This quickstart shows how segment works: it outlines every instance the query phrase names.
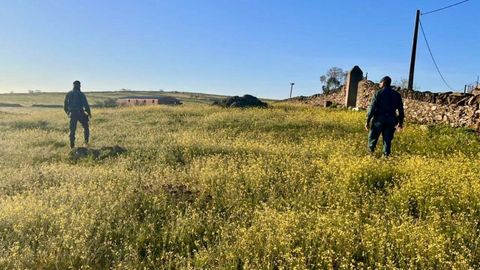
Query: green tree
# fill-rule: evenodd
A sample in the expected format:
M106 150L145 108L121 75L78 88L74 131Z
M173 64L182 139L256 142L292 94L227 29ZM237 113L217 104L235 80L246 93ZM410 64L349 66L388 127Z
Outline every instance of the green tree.
M333 67L329 69L325 75L320 76L320 80L322 84L322 89L325 94L327 94L332 90L339 88L340 86L344 84L347 73L342 69L338 67Z

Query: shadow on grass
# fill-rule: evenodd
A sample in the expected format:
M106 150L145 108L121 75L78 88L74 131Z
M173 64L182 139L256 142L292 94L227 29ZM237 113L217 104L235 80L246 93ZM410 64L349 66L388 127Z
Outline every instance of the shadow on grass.
M98 160L102 160L108 158L117 156L123 154L127 152L127 150L120 146L116 145L111 147L102 147L99 149L80 147L72 149L69 156L70 160L74 161L78 161L83 159Z

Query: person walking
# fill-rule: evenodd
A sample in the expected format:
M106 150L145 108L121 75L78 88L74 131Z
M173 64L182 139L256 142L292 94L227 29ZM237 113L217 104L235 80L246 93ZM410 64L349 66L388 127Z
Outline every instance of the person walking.
M380 82L380 90L376 92L372 99L367 112L367 121L364 128L369 131L368 140L368 146L371 153L374 153L380 134L382 135L383 141L383 152L384 156L389 156L391 152L391 145L396 129L400 130L403 128L404 116L404 109L401 94L391 88L391 77L385 76Z
M91 117L91 113L89 105L86 97L84 93L80 91L81 85L80 81L73 81L73 90L67 93L64 103L64 110L66 114L70 117L70 126L69 124L70 132L69 136L70 140L70 147L73 148L75 147L75 137L77 122L80 122L84 130L84 134L85 144L88 144L89 140L89 120Z

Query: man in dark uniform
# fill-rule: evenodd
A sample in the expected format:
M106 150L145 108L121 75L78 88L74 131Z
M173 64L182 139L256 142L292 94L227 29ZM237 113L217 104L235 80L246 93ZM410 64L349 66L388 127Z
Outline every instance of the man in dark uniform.
M395 130L403 128L404 114L403 102L400 94L391 88L391 78L387 76L380 81L380 90L376 92L372 100L367 113L367 122L364 129L369 130L368 143L368 147L373 154L380 135L382 133L383 143L383 153L385 156L389 156L391 152L391 142L393 139Z
M67 114L70 118L70 147L74 149L75 143L75 134L76 130L77 122L80 122L84 130L84 135L85 143L88 144L89 140L89 118L91 118L91 113L89 105L85 94L80 91L81 84L78 80L73 83L73 90L67 93L64 103L64 109Z

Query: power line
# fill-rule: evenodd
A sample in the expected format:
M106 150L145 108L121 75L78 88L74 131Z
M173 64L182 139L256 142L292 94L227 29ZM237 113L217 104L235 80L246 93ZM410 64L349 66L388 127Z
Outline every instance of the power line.
M431 49L425 33L421 20L420 21L420 27L425 41L429 52L433 62L440 76L444 83L450 90L455 91L446 81L444 77L439 68Z
M427 12L421 14L421 15L425 15L440 11L456 6L464 3L469 1L471 0L465 0L454 4L441 8Z

